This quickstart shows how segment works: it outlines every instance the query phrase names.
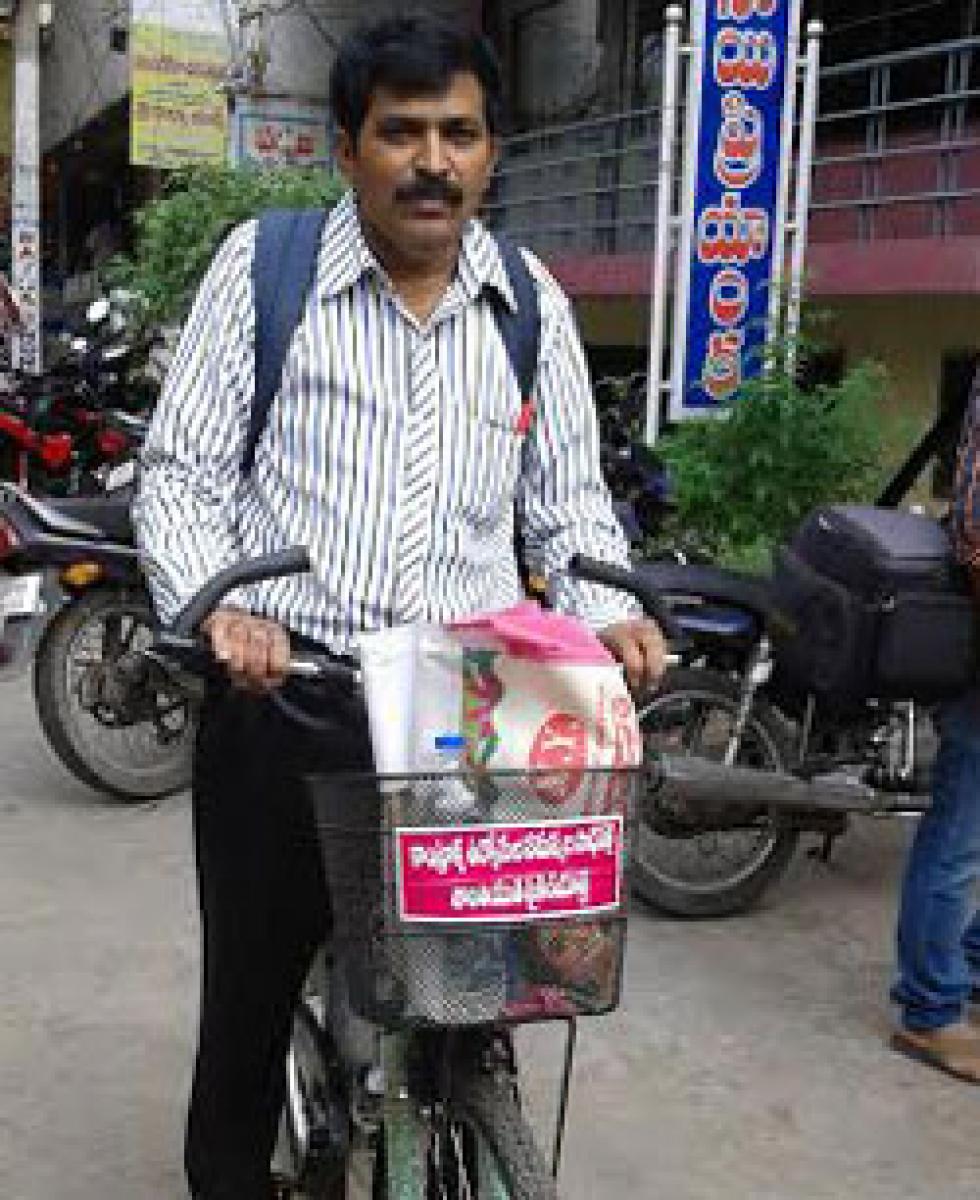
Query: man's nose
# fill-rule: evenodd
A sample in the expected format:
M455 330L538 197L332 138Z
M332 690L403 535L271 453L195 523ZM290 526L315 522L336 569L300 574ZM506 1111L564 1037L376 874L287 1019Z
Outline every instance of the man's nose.
M439 130L435 129L427 132L421 139L417 156L417 166L427 173L434 175L444 175L450 170L451 164L448 144Z

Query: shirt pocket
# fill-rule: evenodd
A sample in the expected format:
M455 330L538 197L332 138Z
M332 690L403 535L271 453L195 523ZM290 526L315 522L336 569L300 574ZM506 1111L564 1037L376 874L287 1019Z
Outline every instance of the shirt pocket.
M464 448L462 469L458 474L459 485L458 502L464 517L479 527L492 527L499 523L507 507L512 505L520 469L525 436L520 430L520 404L508 396L490 401L485 399L471 408L466 415L461 442Z

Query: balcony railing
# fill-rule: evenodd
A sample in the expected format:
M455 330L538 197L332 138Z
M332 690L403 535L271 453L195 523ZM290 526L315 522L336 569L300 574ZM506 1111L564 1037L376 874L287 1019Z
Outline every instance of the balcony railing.
M828 67L822 71L809 237L815 242L856 241L980 234L980 36ZM657 184L658 109L648 107L509 138L486 210L489 222L544 253L612 254L649 251L653 242Z

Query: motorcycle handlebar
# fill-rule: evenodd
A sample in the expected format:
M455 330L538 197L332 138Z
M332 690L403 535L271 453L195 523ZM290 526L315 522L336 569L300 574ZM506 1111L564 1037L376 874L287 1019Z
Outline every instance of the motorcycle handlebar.
M311 565L306 547L297 546L267 555L233 564L222 571L206 584L189 602L175 620L172 627L173 634L179 637L187 637L195 632L200 624L216 609L223 598L238 587L253 583L308 571Z

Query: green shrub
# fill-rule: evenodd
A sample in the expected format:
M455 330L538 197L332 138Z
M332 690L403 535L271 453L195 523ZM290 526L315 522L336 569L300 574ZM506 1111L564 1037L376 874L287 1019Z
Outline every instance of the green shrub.
M866 362L849 369L839 384L804 391L784 362L774 361L770 372L743 385L740 395L719 418L684 424L666 434L656 447L671 468L678 510L662 540L668 543L693 544L714 558L751 569L763 569L773 545L787 536L813 507L830 502L868 501L874 496L882 476L883 437L880 406L885 384L882 368Z
M288 168L269 170L227 168L195 168L174 173L168 180L164 194L141 209L135 216L136 234L134 254L115 258L104 272L109 283L140 295L140 321L152 327L182 322L216 248L228 228L271 207L332 207L345 187L339 179L318 169L304 170Z

